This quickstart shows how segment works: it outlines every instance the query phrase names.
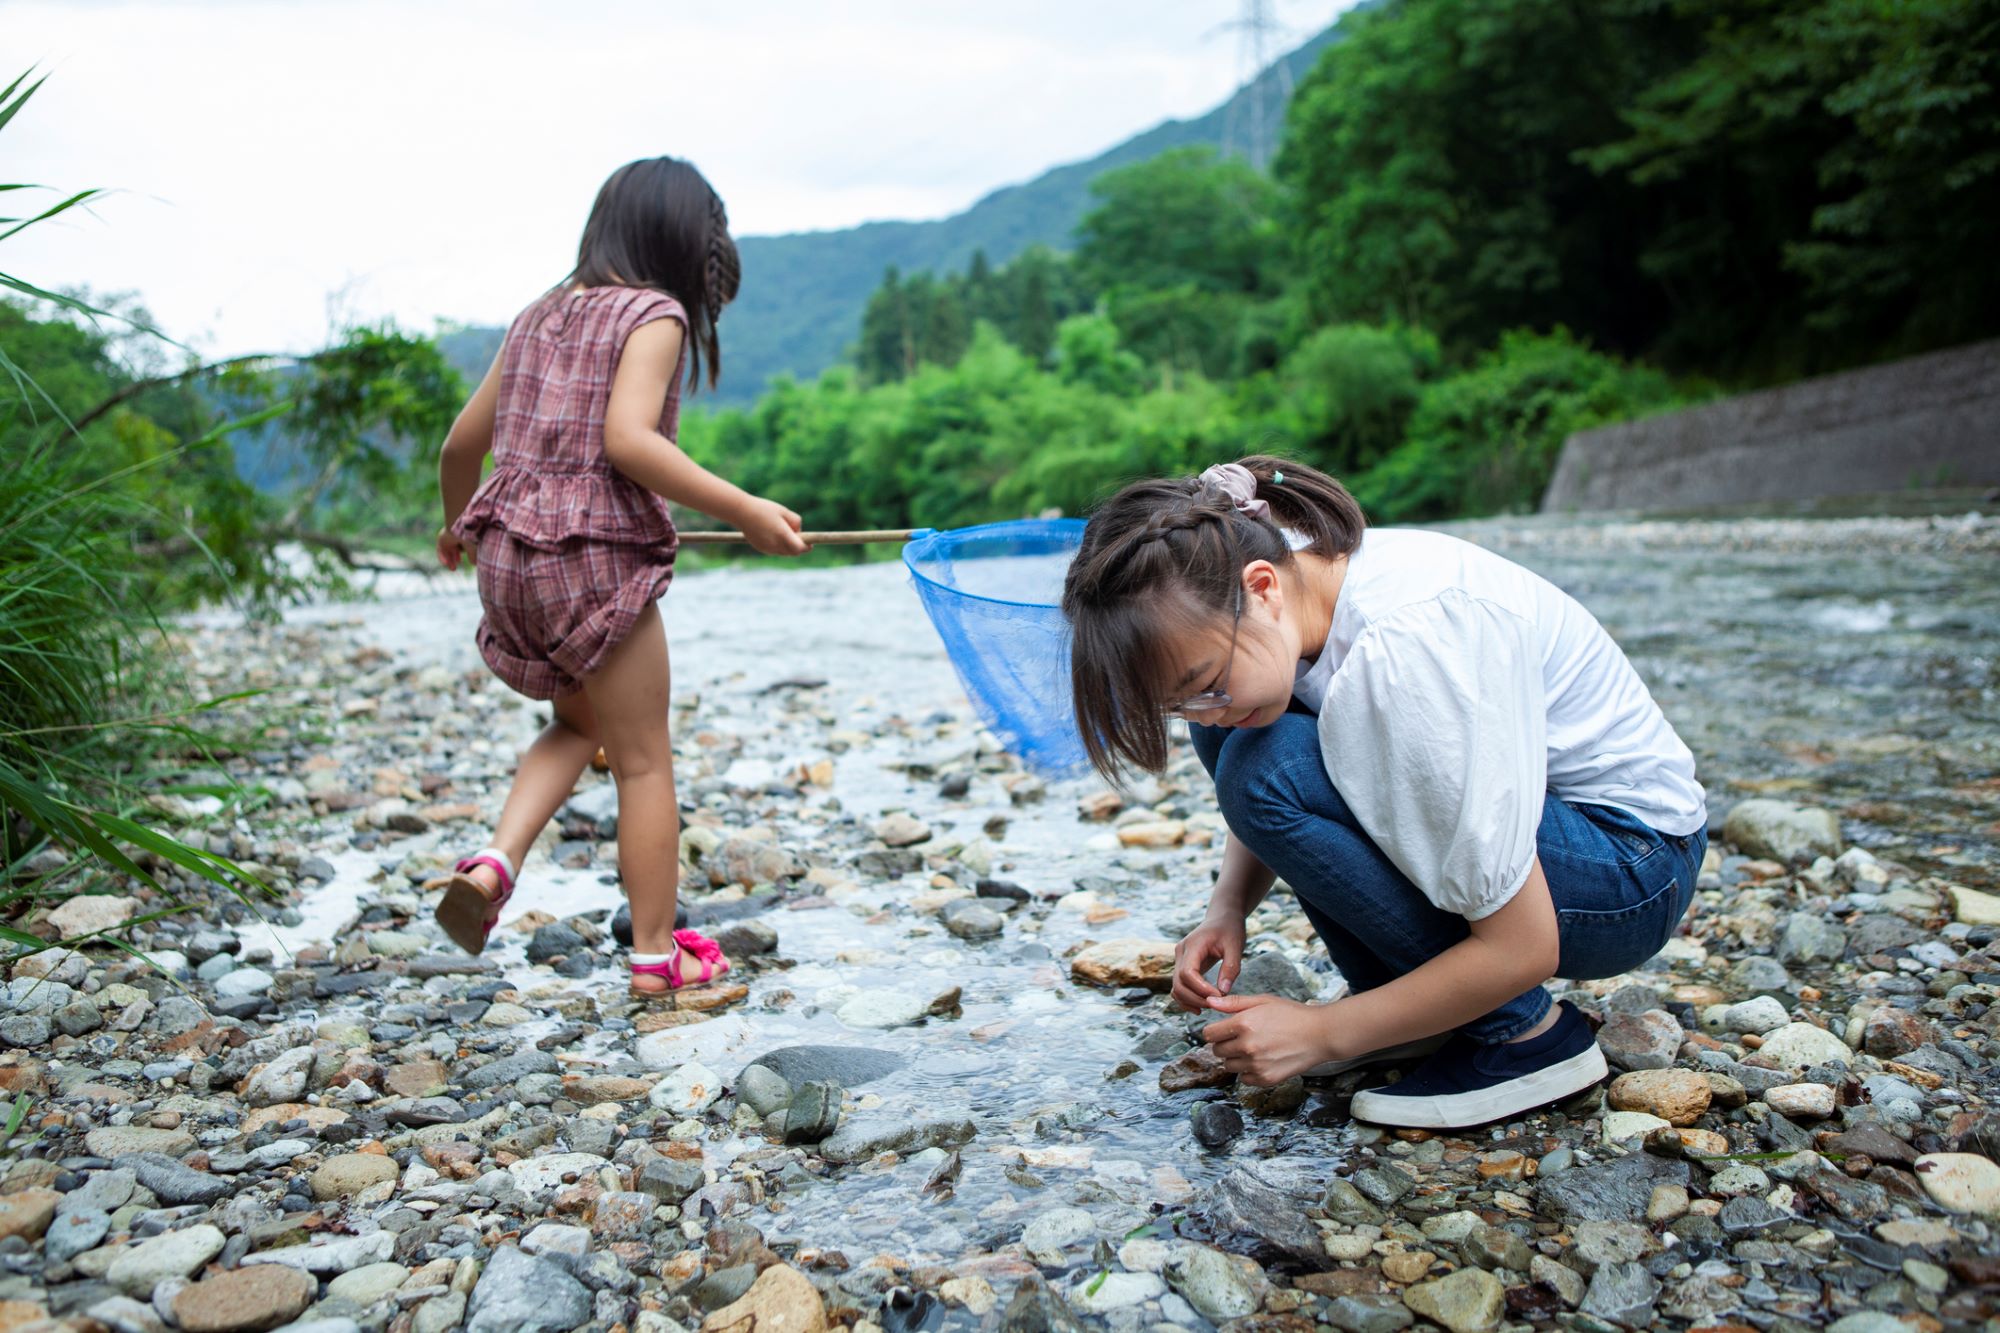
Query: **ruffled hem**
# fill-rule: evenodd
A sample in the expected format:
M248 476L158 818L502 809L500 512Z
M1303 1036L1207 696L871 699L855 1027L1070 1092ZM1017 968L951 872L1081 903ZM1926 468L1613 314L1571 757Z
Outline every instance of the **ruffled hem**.
M481 534L492 527L502 529L515 540L542 550L559 551L568 542L580 538L611 543L649 546L674 544L676 531L663 500L619 475L593 472L554 473L502 467L488 477L453 527L454 532L476 544Z

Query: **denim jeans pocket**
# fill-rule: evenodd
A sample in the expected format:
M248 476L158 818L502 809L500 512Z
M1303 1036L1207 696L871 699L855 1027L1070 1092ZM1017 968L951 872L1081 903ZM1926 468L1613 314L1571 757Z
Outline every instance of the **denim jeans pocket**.
M1573 835L1568 848L1571 855L1605 864L1633 867L1662 851L1667 845L1662 836L1636 816L1612 807L1575 803L1570 808L1583 819L1577 836Z
M1669 941L1692 895L1683 891L1681 878L1673 878L1636 904L1611 910L1571 908L1557 910L1560 945L1558 976L1572 980L1612 977L1635 968L1655 955Z

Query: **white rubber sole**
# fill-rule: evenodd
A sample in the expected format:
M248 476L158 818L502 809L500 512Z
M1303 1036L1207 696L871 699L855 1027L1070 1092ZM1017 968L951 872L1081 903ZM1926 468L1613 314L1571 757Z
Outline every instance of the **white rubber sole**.
M1353 1119L1395 1128L1458 1129L1502 1120L1582 1092L1607 1076L1609 1070L1600 1048L1593 1044L1579 1054L1557 1064L1491 1088L1451 1095L1426 1097L1389 1095L1383 1088L1358 1092L1350 1108Z
M1305 1071L1305 1077L1330 1077L1356 1068L1431 1055L1442 1046L1451 1034L1447 1033L1368 1053L1351 1059L1331 1061Z

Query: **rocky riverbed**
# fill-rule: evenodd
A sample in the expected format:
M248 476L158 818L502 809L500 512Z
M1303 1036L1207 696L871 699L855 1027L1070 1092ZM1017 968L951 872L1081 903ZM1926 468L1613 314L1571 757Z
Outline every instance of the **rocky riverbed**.
M734 974L669 1006L632 1002L617 964L616 802L595 773L535 852L493 947L479 960L454 952L428 919L442 867L479 845L538 712L485 678L469 645L478 610L465 585L387 580L374 604L306 608L269 627L203 617L183 631L191 668L217 691L260 688L261 739L204 781L237 797L162 797L186 836L248 864L276 893L249 905L189 892L189 910L127 927L145 962L102 946L17 960L0 996L0 1091L29 1094L27 1119L0 1165L0 1328L762 1331L1223 1327L1242 1333L1449 1328L1971 1329L2000 1311L2000 1114L1992 1113L2000 973L2000 664L2000 525L1953 520L1699 525L1492 523L1462 529L1571 587L1624 641L1698 754L1717 809L1716 840L1686 934L1634 975L1561 990L1596 1019L1616 1080L1566 1108L1458 1136L1382 1135L1345 1116L1361 1075L1265 1090L1232 1087L1161 993L1173 938L1200 915L1221 826L1192 759L1122 800L1092 781L1034 777L985 739L898 569L729 569L685 576L669 595L688 912L738 960ZM1339 993L1322 951L1282 891L1253 917L1251 985L1305 998ZM173 905L129 886L24 924L49 936L92 932Z

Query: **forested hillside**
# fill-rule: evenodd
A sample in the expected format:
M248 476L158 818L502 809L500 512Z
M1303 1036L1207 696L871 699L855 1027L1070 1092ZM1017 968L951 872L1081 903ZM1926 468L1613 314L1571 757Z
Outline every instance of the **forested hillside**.
M754 408L689 419L690 447L828 527L950 526L1058 507L1074 513L1133 475L1184 472L1245 451L1288 451L1343 475L1378 519L1424 519L1534 507L1566 434L1734 388L1757 386L2000 334L2000 272L1989 256L2000 205L2000 0L1787 0L1745 8L1728 0L1614 0L1582 7L1551 0L1403 0L1347 15L1292 99L1273 173L1187 147L1099 175L1073 247L924 273L906 254L870 299L850 366L808 382L780 382Z

